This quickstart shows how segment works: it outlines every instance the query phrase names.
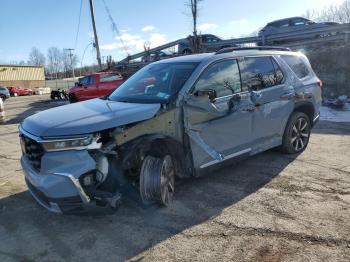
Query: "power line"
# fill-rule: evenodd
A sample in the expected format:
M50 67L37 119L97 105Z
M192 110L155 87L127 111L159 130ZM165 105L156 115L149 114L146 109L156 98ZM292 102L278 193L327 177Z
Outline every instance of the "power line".
M72 75L74 80L75 78L75 74L73 60L73 56L74 56L72 52L73 51L75 50L71 48L64 48L64 50L69 52L68 56L70 57L71 66L72 70Z
M119 38L124 50L127 55L128 57L129 55L129 54L127 50L126 46L123 40L119 30L110 12L110 10L107 5L105 1L106 0L103 0L104 6L106 11L108 15L108 17L111 23L112 29L117 35Z
M80 23L81 19L82 9L83 0L81 0L80 3L79 19L78 20L77 30L75 40L74 48L76 49L77 45L78 37L80 29Z

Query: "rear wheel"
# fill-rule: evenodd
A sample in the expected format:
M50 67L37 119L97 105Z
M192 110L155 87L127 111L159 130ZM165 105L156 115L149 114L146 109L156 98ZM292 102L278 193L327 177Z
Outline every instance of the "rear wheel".
M166 155L163 157L155 157L148 155L143 161L140 174L140 192L141 198L144 204L159 203L160 205L167 206L172 201L174 192L175 180L175 170L172 158L170 155Z
M4 102L6 100L6 96L4 95L0 95L0 100L1 98Z
M308 144L310 135L311 129L310 121L307 115L301 112L294 112L290 118L288 122L283 136L283 140L281 148L283 152L290 154L294 154L303 152L306 148Z

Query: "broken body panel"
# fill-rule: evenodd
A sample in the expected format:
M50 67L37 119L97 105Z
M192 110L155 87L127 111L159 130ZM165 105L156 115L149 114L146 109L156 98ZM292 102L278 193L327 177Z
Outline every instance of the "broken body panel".
M60 212L79 212L93 204L118 207L122 195L137 193L139 176L142 164L147 155L159 156L166 152L173 158L176 176L182 178L200 175L203 170L227 160L253 155L281 144L285 127L291 114L297 107L312 108L311 120L316 120L321 99L319 89L314 87L318 79L312 71L308 79L301 80L296 77L288 66L278 57L287 52L260 52L244 51L238 56L223 54L216 55L208 54L184 58L176 58L168 61L182 62L188 59L200 63L184 83L175 100L165 103L129 103L97 99L53 109L35 115L25 120L20 129L21 136L27 136L39 143L43 140L50 138L77 136L94 134L96 145L93 149L67 150L60 152L44 152L41 161L41 166L39 170L32 167L25 143L21 162L29 189L38 202L51 211ZM194 85L209 66L224 59L237 59L244 65L245 57L253 54L257 56L269 56L275 58L285 75L280 84L258 91L249 90L246 83L241 78L241 92L211 100L206 96L194 95ZM155 64L167 63L166 59Z

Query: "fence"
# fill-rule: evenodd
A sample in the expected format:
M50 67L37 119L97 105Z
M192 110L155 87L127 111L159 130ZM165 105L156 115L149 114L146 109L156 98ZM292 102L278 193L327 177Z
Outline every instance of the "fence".
M78 78L72 79L74 78L66 78L66 79L48 80L46 80L45 86L51 88L51 90L64 89L66 90L73 86L74 86L75 82L79 81L78 80Z

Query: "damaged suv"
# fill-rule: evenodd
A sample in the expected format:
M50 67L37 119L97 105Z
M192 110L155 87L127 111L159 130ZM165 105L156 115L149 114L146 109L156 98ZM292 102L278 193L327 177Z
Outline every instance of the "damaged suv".
M80 212L98 206L117 208L123 196L136 192L136 196L145 203L157 203L168 206L174 194L175 179L199 176L204 171L244 157L251 156L274 147L280 147L282 151L293 154L302 152L308 144L311 129L318 119L321 102L321 81L316 77L305 55L281 48L257 47L253 48L227 48L214 53L187 56L158 61L143 68L125 82L109 96L47 110L26 118L20 127L20 138L23 154L21 162L25 175L25 180L32 195L40 204L49 210L62 213Z

